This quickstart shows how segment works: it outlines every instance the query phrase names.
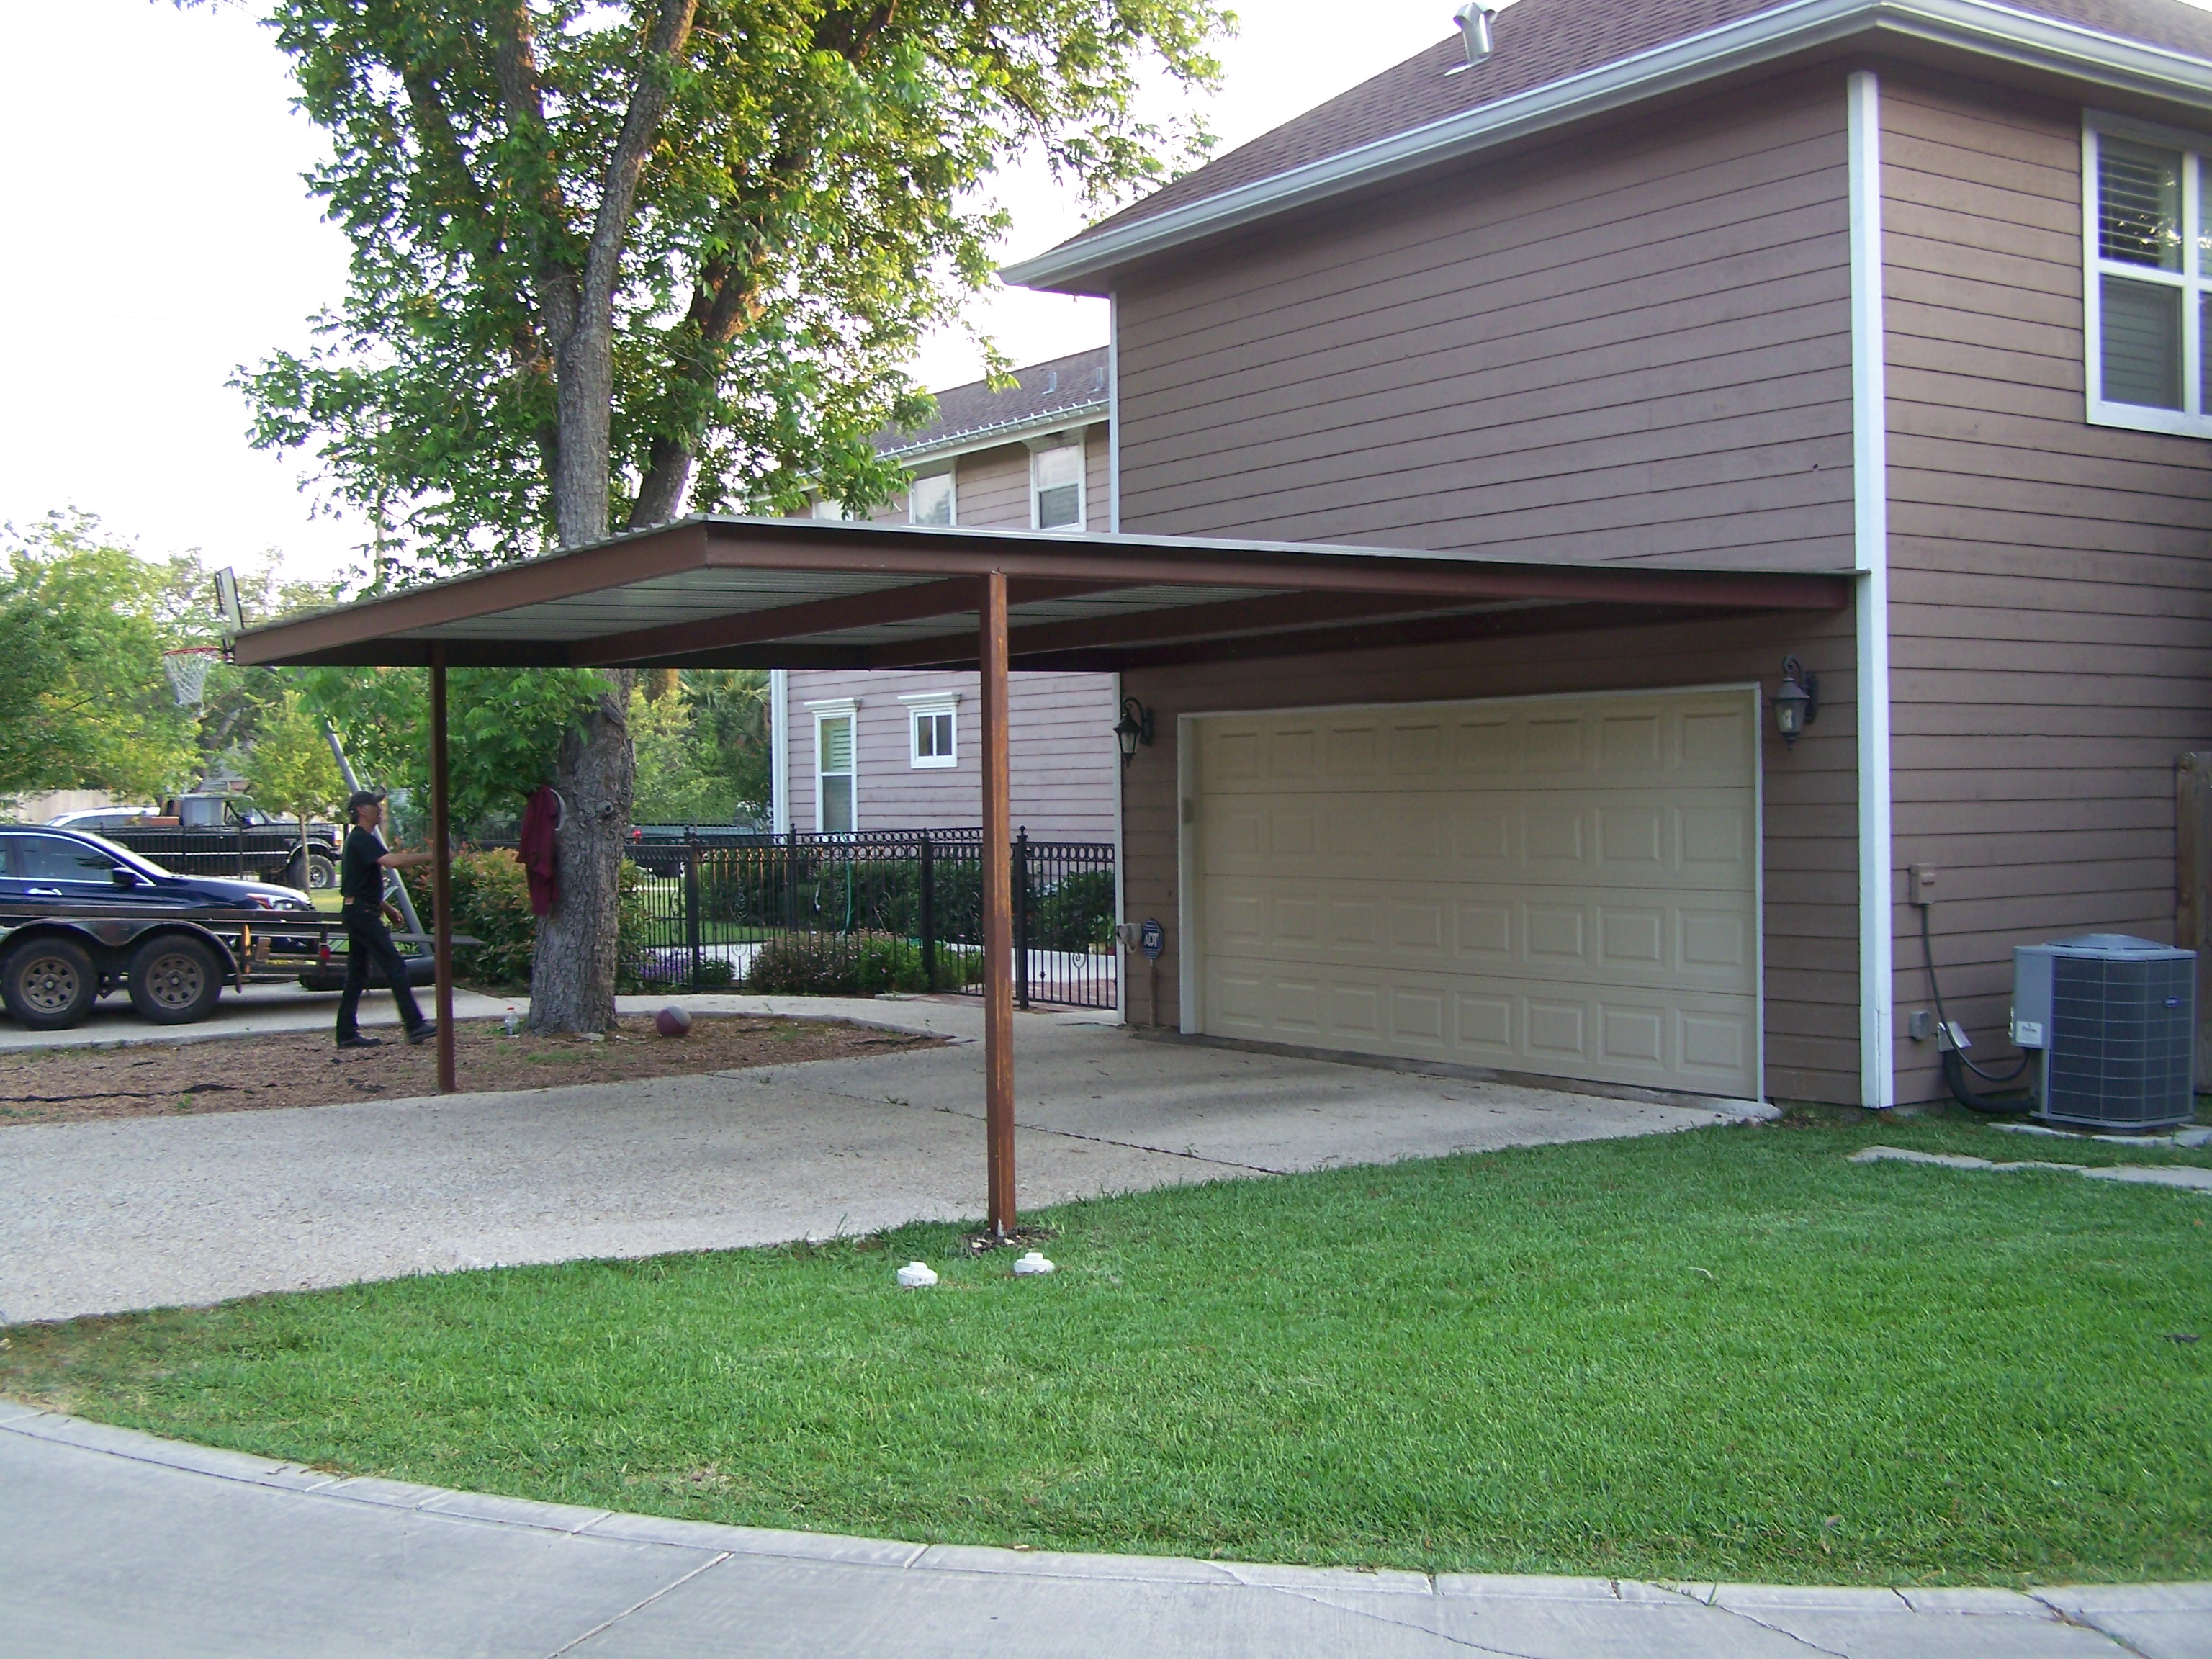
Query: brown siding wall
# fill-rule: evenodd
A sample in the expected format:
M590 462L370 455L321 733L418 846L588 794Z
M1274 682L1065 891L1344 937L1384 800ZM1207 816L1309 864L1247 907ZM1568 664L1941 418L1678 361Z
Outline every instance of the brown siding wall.
M1177 1023L1177 715L1227 710L1772 681L1780 654L1793 650L1821 678L1822 708L1816 723L1789 753L1767 729L1763 755L1767 1090L1774 1097L1850 1103L1858 1099L1853 625L1848 613L1814 623L1759 621L1680 625L1368 653L1127 672L1123 689L1157 710L1158 740L1130 766L1124 779L1126 916L1133 922L1157 917L1170 933L1160 977L1163 1023ZM1146 976L1133 976L1129 1016L1145 1019Z
M2011 946L2094 929L2171 939L2174 916L2174 763L2181 752L2212 745L2212 442L2087 424L2083 343L2081 109L1963 82L1892 70L1882 82L1888 413L1899 1098L1932 1099L1943 1093L1933 1045L1903 1036L1910 1011L1931 1006L1915 912L1905 903L1905 869L1927 862L1941 872L1931 924L1948 1012L1975 1036L1978 1057L2005 1059Z
M1474 550L1504 556L1838 568L1852 563L1847 185L1841 73L1792 79L1393 191L1133 277L1117 292L1124 527Z

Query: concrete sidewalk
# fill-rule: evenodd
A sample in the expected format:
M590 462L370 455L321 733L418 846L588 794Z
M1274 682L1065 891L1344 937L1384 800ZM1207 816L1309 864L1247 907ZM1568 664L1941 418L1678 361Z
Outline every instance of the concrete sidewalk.
M301 1109L0 1127L0 1322L60 1318L465 1267L730 1248L977 1216L982 1206L981 1009L974 1004L743 999L758 1011L841 1014L956 1039L944 1047L854 1059L624 1083ZM1086 1016L1030 1014L1016 1021L1019 1200L1025 1209L1112 1192L1518 1145L1633 1135L1724 1122L1753 1107L1660 1105L1133 1039Z
M170 1442L0 1402L0 1659L103 1659L141 1653L177 1659L374 1658L605 1659L700 1656L926 1659L1237 1659L1352 1654L1381 1659L2206 1659L2212 1652L2212 1583L2012 1591L1800 1589L1315 1570L1174 1559L1060 1555L726 1528L350 1478Z

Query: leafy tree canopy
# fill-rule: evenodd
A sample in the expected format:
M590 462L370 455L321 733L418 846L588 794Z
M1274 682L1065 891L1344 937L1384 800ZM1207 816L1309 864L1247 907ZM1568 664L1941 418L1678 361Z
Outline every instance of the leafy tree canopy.
M160 653L179 638L172 567L158 566L102 537L96 520L82 514L53 514L25 532L9 526L0 537L0 796L50 788L91 787L150 799L190 778L197 759L196 720L173 702Z
M287 690L262 717L243 772L253 802L265 811L289 816L299 823L304 842L307 821L330 810L343 792L342 780L326 740L321 720L310 711L298 691Z
M923 331L947 320L989 274L991 245L1006 223L984 190L990 173L1018 154L1038 155L1089 198L1109 198L1153 180L1205 143L1195 122L1146 118L1137 95L1141 74L1206 84L1218 72L1206 47L1231 20L1206 0L278 0L269 20L294 64L303 109L332 137L335 155L309 181L355 246L345 301L319 319L319 345L241 373L261 447L313 447L326 484L379 528L374 585L511 558L682 511L799 506L811 485L856 506L884 499L898 483L869 439L887 424L925 422L931 406L901 371ZM603 296L611 300L611 384L590 337ZM605 501L562 501L562 480Z

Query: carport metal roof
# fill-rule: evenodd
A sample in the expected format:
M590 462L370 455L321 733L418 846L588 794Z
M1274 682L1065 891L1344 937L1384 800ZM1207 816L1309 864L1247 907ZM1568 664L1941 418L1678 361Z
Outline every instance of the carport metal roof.
M252 629L234 642L240 663L425 665L441 654L446 665L763 666L866 669L977 667L979 579L995 570L1007 578L1009 666L1113 670L1158 663L1290 654L1741 614L1838 611L1850 600L1848 574L1504 561L1473 555L1260 541L945 528L793 519L700 518Z
M978 669L984 842L1010 844L1007 673L1012 666L1119 669L1152 663L1288 654L1703 617L1841 609L1851 594L1849 575L1536 563L1382 549L1154 537L1026 532L777 519L698 519L251 630L234 643L242 664L427 665L429 671L439 1088L454 1090L447 669L459 665L738 666ZM1015 1214L1012 972L1013 940L1009 860L982 860L987 1215L994 1235L1010 1237Z

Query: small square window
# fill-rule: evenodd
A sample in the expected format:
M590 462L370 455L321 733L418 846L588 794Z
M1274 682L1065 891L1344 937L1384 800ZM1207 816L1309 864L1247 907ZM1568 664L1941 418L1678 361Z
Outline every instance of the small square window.
M2088 416L2097 423L2212 437L2212 216L2207 212L2212 146L2185 135L2116 117L2093 115L2085 122L2085 308Z
M915 525L951 526L955 522L953 476L948 471L917 477L911 481L908 495L909 522Z
M916 708L912 712L912 766L915 768L946 768L957 765L955 711L950 708L933 709Z

